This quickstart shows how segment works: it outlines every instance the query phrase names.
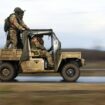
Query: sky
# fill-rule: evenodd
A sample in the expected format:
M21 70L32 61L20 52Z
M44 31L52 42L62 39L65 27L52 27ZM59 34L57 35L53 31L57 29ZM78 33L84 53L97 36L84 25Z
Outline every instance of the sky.
M5 44L6 39L6 35L3 29L4 21L7 16L12 13L15 7L21 7L24 11L25 9L24 21L30 28L37 29L43 28L44 29L53 29L62 44L62 48L84 48L89 49L93 48L104 49L105 51L105 0L0 0L0 47L3 47Z

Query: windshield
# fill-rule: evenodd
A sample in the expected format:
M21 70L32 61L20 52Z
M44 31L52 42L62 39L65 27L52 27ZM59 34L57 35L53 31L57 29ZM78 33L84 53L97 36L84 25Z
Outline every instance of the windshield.
M53 34L53 42L54 52L56 52L56 50L61 49L61 42L60 42L54 32Z

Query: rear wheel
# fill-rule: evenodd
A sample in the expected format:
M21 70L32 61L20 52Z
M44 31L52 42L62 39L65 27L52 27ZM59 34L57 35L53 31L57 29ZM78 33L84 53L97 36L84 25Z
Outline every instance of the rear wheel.
M2 65L1 63L0 70L0 80L3 81L10 81L15 78L16 73L13 66L9 63L3 63Z
M74 63L69 63L64 65L63 69L61 70L61 74L65 81L70 82L74 82L78 79L80 75L80 71L79 68L76 63L72 62Z

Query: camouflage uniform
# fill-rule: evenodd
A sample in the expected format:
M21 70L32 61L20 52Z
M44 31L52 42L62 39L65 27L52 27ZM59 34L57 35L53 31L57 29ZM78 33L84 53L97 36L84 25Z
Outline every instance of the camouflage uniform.
M31 46L32 50L37 49L39 50L41 58L42 57L46 57L49 64L49 66L53 67L54 66L51 54L47 51L46 50L44 46L44 42L42 38L37 37L33 37L35 38L32 38L31 42Z
M7 40L6 47L8 48L11 42L12 47L11 45L11 48L17 48L18 44L20 43L22 44L20 36L20 32L28 28L24 23L22 19L23 18L20 18L18 14L15 13L11 15L9 21L10 19L10 28L8 32ZM19 42L19 43L18 43L18 42Z

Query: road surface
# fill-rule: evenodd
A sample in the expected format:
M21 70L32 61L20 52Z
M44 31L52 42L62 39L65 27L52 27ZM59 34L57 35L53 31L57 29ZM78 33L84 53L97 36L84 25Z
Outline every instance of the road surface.
M17 82L22 83L20 82L25 82L30 83L28 82L39 83L37 82L41 83L45 83L43 82L48 83L48 82L51 83L66 83L62 80L64 79L60 76L19 76L12 82ZM92 76L94 77L88 76L80 76L76 83L82 83L80 84L85 83L105 83L105 76Z
M72 83L64 82L62 78L63 77L57 76L18 76L14 81L10 82L6 82L0 83L0 105L50 105L48 104L53 105L105 105L105 78L104 76L96 77L98 76L89 77L81 76L76 83Z

